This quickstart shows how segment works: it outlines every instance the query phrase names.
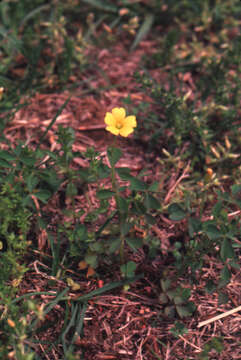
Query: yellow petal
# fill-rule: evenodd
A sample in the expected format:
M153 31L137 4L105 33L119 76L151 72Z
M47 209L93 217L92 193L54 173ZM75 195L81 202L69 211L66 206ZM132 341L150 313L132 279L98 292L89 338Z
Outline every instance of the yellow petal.
M105 116L104 120L107 126L108 125L113 125L115 124L115 120L112 114L108 112L107 112Z
M120 128L120 135L124 137L126 137L134 131L132 127L125 126L125 128L124 126L121 130Z
M115 128L117 127L111 126L107 126L106 129L108 131L115 135L119 135L119 129Z
M124 108L114 108L112 111L112 113L114 117L117 121L123 120L125 118L126 114L126 112Z
M124 121L124 124L129 126L131 127L135 127L137 126L136 117L134 116L127 116Z

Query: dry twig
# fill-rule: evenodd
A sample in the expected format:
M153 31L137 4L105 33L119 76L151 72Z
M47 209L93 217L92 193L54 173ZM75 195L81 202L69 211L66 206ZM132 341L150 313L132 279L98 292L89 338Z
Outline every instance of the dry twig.
M220 314L207 320L200 322L197 326L198 328L213 322L217 320L221 319L225 317L235 313L239 311L241 311L241 306L239 306L222 314Z

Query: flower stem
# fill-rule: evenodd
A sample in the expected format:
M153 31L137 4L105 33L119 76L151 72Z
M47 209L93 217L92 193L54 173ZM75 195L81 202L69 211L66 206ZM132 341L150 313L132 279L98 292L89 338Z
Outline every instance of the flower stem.
M121 264L124 264L125 261L124 252L125 239L122 233L120 231L120 237L121 241L120 248L120 260Z
M120 252L119 250L120 256L120 261L122 265L124 262L124 251L125 239L123 234L122 233L122 227L123 221L121 212L119 208L119 199L120 197L118 185L116 181L116 173L114 165L112 168L111 166L111 178L112 188L115 194L114 196L119 217L120 236L121 241L120 248Z

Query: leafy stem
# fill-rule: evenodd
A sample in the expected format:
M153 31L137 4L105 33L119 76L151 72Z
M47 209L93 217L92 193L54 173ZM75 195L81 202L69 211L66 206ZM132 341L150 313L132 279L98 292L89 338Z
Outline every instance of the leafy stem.
M119 184L117 183L115 166L122 154L121 150L117 148L111 146L108 150L108 155L111 167L111 177L112 189L115 195L114 196L119 217L120 238L121 242L120 243L120 260L123 265L124 261L124 250L125 240L124 235L122 229L123 229L124 217L125 217L120 207L120 199Z

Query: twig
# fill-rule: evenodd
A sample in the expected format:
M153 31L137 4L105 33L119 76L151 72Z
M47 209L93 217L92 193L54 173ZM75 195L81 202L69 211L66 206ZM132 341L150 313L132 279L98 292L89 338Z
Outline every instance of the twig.
M79 131L86 131L101 130L106 128L106 125L104 124L96 124L96 125L80 126L78 128Z
M174 192L176 188L183 179L189 176L188 174L187 174L190 168L190 161L189 161L181 176L178 179L168 192L164 200L164 204L165 204L169 201L172 194Z
M239 311L241 311L241 306L239 306L231 310L227 311L224 313L218 315L207 320L200 322L197 326L198 328L208 324L225 317L230 315Z
M200 353L202 350L202 349L194 344L193 344L183 337L184 336L179 335L179 338L183 340L184 342L188 344L192 347L199 351Z

